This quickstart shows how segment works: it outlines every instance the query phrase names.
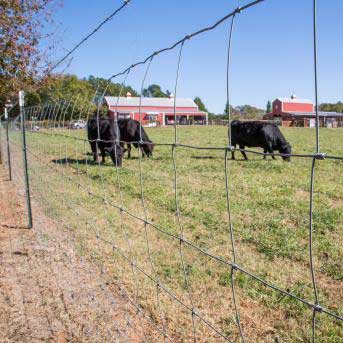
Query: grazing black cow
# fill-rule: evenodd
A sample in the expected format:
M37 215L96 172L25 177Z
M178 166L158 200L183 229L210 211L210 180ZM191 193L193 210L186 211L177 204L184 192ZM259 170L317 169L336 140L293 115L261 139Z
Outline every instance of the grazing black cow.
M98 147L101 153L102 159L102 163L105 163L105 157L107 151L109 153L114 164L121 168L122 165L123 149L120 145L116 140L119 139L117 132L119 133L116 124L113 120L102 118L97 118L96 116L88 120L87 125L88 135L88 139L90 143L93 155L94 161L98 161ZM99 122L99 131L98 128L98 120ZM98 136L99 132L100 134L99 138Z
M286 140L279 129L275 124L259 122L258 121L242 122L237 120L231 121L231 145L235 148L237 144L241 150L246 147L260 147L264 149L264 153L268 153L273 154L274 150L278 150L282 154L291 154L291 145ZM290 156L282 156L283 160L290 161ZM246 153L243 151L240 151L246 160L248 160ZM232 151L232 159L235 159L234 151ZM271 157L275 160L275 155ZM266 159L266 155L264 155L264 159Z
M137 120L129 119L119 119L118 124L120 131L121 142L121 146L124 147L124 141L127 145L128 149L128 158L132 157L131 156L131 142L136 149L140 146L143 156L151 157L153 152L154 144L149 138L144 129L141 125ZM139 144L139 142L142 140L143 143ZM141 130L141 138L140 135L140 128Z

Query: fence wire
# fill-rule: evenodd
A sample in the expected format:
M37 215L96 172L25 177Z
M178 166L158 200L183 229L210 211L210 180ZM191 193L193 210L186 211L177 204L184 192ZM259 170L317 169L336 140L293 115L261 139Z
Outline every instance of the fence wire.
M316 151L311 154L291 154L287 156L311 161L310 175L308 243L309 267L314 299L303 298L257 275L241 264L235 241L235 227L232 212L232 198L236 195L231 186L234 164L228 164L228 152L238 151L265 156L269 154L247 149L239 149L231 146L231 134L229 125L228 145L223 147L190 145L179 143L176 107L179 77L182 66L182 54L190 39L212 30L230 19L228 36L226 89L229 120L231 113L230 106L231 70L232 66L231 57L235 20L242 12L265 1L256 0L234 10L213 24L186 36L170 46L156 51L140 62L135 63L109 78L108 82L120 76L124 76L116 103L116 112L122 91L132 70L139 66L147 64L141 84L141 95L151 66L159 54L179 48L176 64L174 95L174 142L155 143L156 147L169 148L172 164L175 231L171 231L168 225L161 225L149 218L146 196L145 176L150 174L144 167L143 152L138 148L138 177L140 208L131 208L125 204L125 185L120 167L115 164L115 176L116 192L109 191L109 181L98 159L96 175L86 150L89 143L137 144L140 148L145 142L142 133L142 94L139 103L139 114L140 128L138 141L128 142L119 138L114 141L101 139L99 127L100 107L97 108L98 138L93 141L71 132L70 124L74 119L91 118L92 104L80 97L25 108L26 126L19 129L19 118L5 124L5 129L0 130L2 146L7 146L5 162L11 172L11 153L17 162L23 145L18 134L26 130L30 137L29 145L24 148L30 159L29 174L34 181L33 192L46 202L52 214L57 206L64 206L73 213L72 218L66 215L53 216L64 226L70 229L76 243L78 238L75 232L75 220L83 223L88 236L96 239L98 251L90 257L99 266L105 279L113 276L113 257L120 258L126 265L121 279L116 280L116 284L138 313L146 341L152 340L147 333L147 325L157 332L158 340L173 341L191 340L195 342L211 340L236 341L248 342L241 318L236 278L240 273L268 288L307 307L312 312L311 327L311 341L316 342L318 314L325 315L340 324L343 320L341 315L321 305L316 278L313 247L313 206L316 160L342 161L343 156L328 155L320 151L318 101L316 23L316 1L313 0L313 25L316 120ZM180 150L194 150L222 153L228 223L227 232L231 257L227 259L203 248L186 237L179 196L180 192L178 154ZM201 309L197 308L185 254L186 249L207 258L227 270L230 278L230 290L237 333L226 332ZM182 283L181 287L187 295L181 295L161 279L158 268L158 260L152 250L158 248L153 246L152 237L158 235L177 245ZM169 329L170 323L177 315L167 311L166 299L181 309L190 322L191 332L186 332L183 337L175 336L175 332ZM136 247L139 243L134 234L142 234L146 253L143 258ZM101 204L102 213L98 218L92 214L92 207ZM199 325L206 326L209 337L199 336ZM84 155L84 160L75 160L76 168L71 166L72 158ZM77 103L83 104L77 118L74 117ZM143 301L148 293L151 304L144 306ZM78 192L91 200L89 204L84 202ZM132 284L128 284L126 271L131 275ZM118 326L118 332L125 336L125 332ZM60 185L61 189L54 188L53 183ZM102 93L101 98L106 95L106 86ZM139 225L133 233L131 226ZM14 180L23 180L19 174ZM118 134L117 116L115 122ZM275 156L285 156L276 152ZM99 188L94 180L99 180ZM121 233L114 231L115 226ZM67 117L69 109L72 113ZM116 259L115 264L120 267Z

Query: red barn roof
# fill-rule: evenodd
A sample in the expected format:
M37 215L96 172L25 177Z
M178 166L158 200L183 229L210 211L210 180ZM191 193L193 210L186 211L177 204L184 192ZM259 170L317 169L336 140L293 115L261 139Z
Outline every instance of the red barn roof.
M166 98L134 97L129 96L127 97L119 97L105 96L105 100L108 106L113 107L119 106L120 107L137 107L141 105L143 107L167 107L174 108L174 98ZM188 98L176 98L176 107L192 108L197 109L199 108L192 99Z

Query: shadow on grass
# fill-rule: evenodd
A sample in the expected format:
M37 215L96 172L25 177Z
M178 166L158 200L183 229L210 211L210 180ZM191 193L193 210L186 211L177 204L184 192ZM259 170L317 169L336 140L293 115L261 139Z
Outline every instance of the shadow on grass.
M64 159L55 159L51 160L52 163L59 164L76 164L87 165L85 164L92 165L96 165L99 163L92 160L84 159L62 158Z
M30 228L26 226L17 225L5 224L0 224L0 229L11 229L26 230L30 230Z

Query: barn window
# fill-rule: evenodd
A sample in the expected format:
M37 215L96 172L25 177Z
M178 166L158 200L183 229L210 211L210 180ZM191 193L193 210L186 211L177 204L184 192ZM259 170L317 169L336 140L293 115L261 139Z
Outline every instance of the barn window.
M158 113L152 112L148 112L146 117L149 122L156 122L158 118Z
M149 114L148 119L150 122L158 120L157 119L157 115L150 115Z

